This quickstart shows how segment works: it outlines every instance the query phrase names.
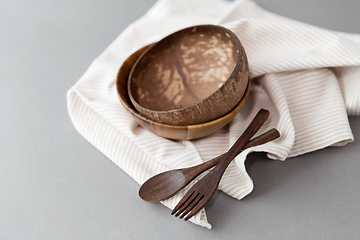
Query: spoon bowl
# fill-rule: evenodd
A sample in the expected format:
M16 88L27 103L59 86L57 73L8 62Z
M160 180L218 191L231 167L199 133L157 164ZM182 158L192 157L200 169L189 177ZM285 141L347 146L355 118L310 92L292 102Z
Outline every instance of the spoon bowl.
M219 163L225 155L225 153L215 158L210 160L199 165L187 168L172 170L164 172L154 176L146 181L139 189L139 197L145 201L154 202L161 201L171 197L186 186L198 176L205 171L213 167ZM274 140L280 136L279 132L275 129L272 129L251 140L241 149L237 149L236 155L237 155L247 148L258 146Z

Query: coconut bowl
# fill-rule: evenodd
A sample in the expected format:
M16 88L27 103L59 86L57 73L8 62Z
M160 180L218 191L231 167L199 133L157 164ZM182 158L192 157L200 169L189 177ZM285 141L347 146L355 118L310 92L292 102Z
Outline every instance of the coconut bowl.
M201 138L211 134L224 127L238 114L244 103L249 93L250 81L248 81L248 85L244 92L243 96L233 109L232 109L226 114L216 119L198 124L194 124L178 126L174 125L159 123L148 118L139 113L133 105L129 97L127 85L128 85L128 81L131 70L137 60L145 50L149 48L149 46L145 46L132 54L123 62L118 72L116 82L117 91L120 102L127 111L140 126L162 137L175 140L191 140Z
M158 42L152 45L141 54L130 71L127 88L130 100L137 111L147 118L160 123L181 126L186 126L208 122L220 118L233 110L239 103L248 87L249 73L247 57L244 48L235 34L229 29L214 25L199 25L180 30L167 36Z

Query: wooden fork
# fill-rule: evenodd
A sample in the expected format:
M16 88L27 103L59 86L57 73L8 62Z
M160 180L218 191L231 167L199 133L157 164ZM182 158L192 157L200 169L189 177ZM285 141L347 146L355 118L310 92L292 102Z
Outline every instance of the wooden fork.
M230 163L236 156L238 152L237 151L238 149L242 149L246 144L255 134L261 127L265 122L269 115L269 111L267 110L261 109L241 136L230 149L226 154L222 161L219 163L208 173L190 188L189 190L180 201L173 210L171 214L176 216L176 217L180 215L180 219L185 217L185 221L189 219L201 210L211 198L214 194L217 189L223 174Z

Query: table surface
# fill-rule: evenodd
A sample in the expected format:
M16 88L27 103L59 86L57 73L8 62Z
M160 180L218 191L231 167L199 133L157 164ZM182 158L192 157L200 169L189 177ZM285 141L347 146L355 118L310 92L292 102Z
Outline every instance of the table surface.
M254 191L242 200L238 201L219 191L206 207L209 221L213 226L212 231L170 216L170 210L159 203L145 203L138 196L139 185L77 133L69 118L66 105L66 92L81 76L93 60L131 23L140 17L154 4L155 0L70 0L56 1L34 0L1 0L0 5L0 71L1 75L0 102L0 225L1 239L212 239L360 239L360 163L359 158L360 140L360 117L349 117L355 141L341 148L328 148L289 159L284 162L268 160L264 153L252 153L247 157L246 167L255 184ZM274 13L333 30L356 33L360 33L360 0L257 0L260 6Z

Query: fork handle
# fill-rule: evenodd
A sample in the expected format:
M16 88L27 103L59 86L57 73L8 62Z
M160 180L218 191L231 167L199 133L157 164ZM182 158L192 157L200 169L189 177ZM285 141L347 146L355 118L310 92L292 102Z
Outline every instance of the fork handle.
M189 177L190 181L191 181L205 171L215 166L220 162L222 161L226 154L226 152L208 161L196 166L182 169L184 171L184 175ZM236 152L236 156L240 154L243 150L270 142L280 137L280 133L274 128L252 139L241 149L237 148ZM196 174L193 173L196 172Z
M212 170L213 174L216 172L218 174L222 175L232 160L239 154L250 139L252 138L265 122L270 114L268 110L262 109L261 109L257 114L250 124L226 154L222 161Z

